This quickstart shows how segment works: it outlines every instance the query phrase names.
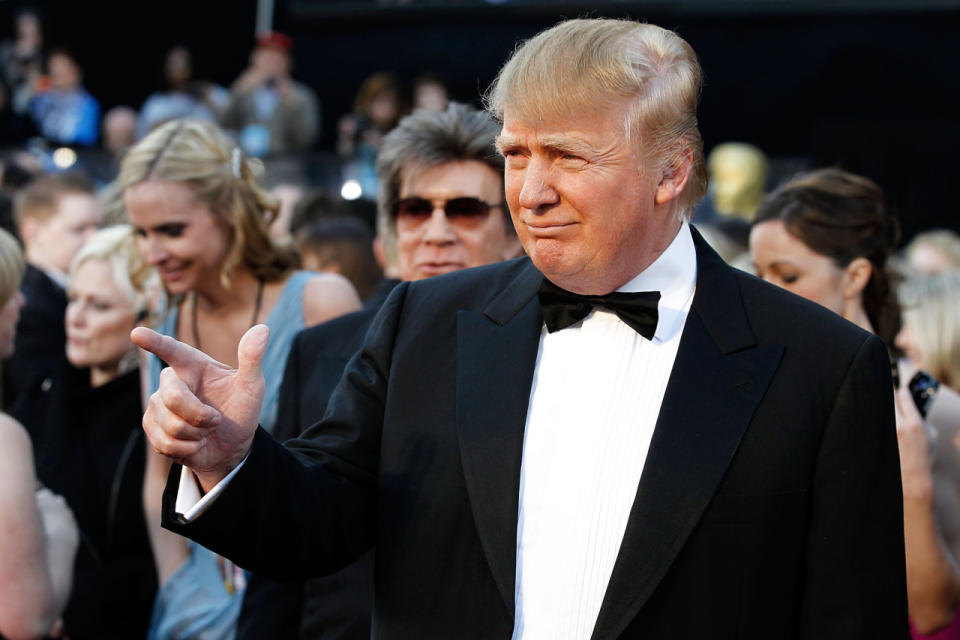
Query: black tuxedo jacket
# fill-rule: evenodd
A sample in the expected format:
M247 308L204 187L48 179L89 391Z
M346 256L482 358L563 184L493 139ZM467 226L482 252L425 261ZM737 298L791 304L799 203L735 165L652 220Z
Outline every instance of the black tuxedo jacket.
M369 638L373 596L373 551L369 551L355 562L333 574L308 581L275 581L258 574L252 574L245 592L237 630L237 640L309 638L313 640L358 640ZM360 351L367 331L388 294L400 281L384 278L361 309L299 332L292 344L279 394L278 413L272 436L280 442L297 437L308 427L322 418L330 398L350 358Z
M882 342L824 309L729 267L695 234L698 263L696 290L621 546L592 637L597 640L620 638L724 638L881 639L906 637L905 571L900 481L888 358ZM187 525L176 522L172 507L180 470L173 469L163 508L165 524L255 571L286 577L332 571L376 543L375 638L510 638L513 625L518 492L524 426L542 321L536 292L542 276L526 258L397 286L372 326L361 354L351 361L322 421L285 448L259 429L245 465L206 513Z

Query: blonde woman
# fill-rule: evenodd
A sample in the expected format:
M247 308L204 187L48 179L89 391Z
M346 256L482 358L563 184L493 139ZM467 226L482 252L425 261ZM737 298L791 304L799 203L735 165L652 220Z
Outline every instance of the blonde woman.
M898 400L898 436L901 442L901 465L904 485L905 521L916 523L905 529L907 548L924 549L925 553L907 554L907 572L912 614L917 607L928 624L922 624L919 615L914 615L914 622L921 633L937 630L936 640L960 639L960 484L960 416L957 411L956 391L960 390L960 271L953 269L931 275L909 278L899 288L904 323L894 342L907 356L901 366L906 389Z
M62 498L44 488L38 492L30 440L22 426L6 414L0 413L0 636L12 640L41 637L50 634L70 595L73 562L78 543L78 532L72 513ZM12 354L16 326L24 299L18 288L25 269L23 254L15 239L0 229L0 360Z
M154 561L142 512L142 490L146 451L140 426L143 411L139 363L129 332L145 318L147 306L142 286L152 271L142 264L130 226L118 225L97 231L79 250L69 267L68 302L65 317L66 341L65 356L72 366L65 369L52 395L51 420L44 430L45 446L38 462L38 475L44 484L63 496L75 514L83 541L74 564L74 589L64 615L64 633L70 637L143 637L147 630L156 588Z
M894 343L902 349L914 368L925 371L942 384L960 391L960 269L949 269L932 275L920 276L906 280L899 289L903 315L903 326Z
M291 341L299 330L361 307L354 288L342 277L296 270L300 261L292 248L275 244L266 231L278 212L279 202L259 186L254 171L257 166L213 123L186 119L169 122L153 131L126 154L118 180L143 259L157 269L169 299L168 311L157 329L204 352L219 361L236 367L239 338L254 324L266 323L272 332L263 365L267 389L260 415L260 425L271 431L275 420L279 385ZM209 638L231 636L239 609L242 575L204 550L159 528L159 507L167 466L158 456L149 455L144 500L156 558L160 584L150 637L180 637L205 630ZM147 370L147 389L150 393L158 387L161 363L151 356Z

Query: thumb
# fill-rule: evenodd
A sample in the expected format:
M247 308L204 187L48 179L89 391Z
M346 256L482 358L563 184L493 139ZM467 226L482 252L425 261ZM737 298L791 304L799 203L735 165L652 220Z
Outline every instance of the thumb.
M238 346L238 377L247 382L254 382L262 379L262 362L269 339L269 328L263 324L258 324L248 330L241 339Z

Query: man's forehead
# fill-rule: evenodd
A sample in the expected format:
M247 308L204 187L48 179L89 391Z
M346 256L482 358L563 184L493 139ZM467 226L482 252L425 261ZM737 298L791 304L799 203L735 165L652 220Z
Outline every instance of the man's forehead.
M506 118L497 139L498 146L502 148L513 146L537 146L564 149L574 149L583 148L592 149L605 148L623 137L622 117L608 117L607 113L599 112L588 116L563 119L559 118L548 121L542 121L534 123Z
M427 184L434 186L446 184L461 186L465 183L484 185L491 182L501 189L503 178L501 174L485 163L474 159L460 159L429 166L408 166L403 172L399 186L399 193L402 198L411 195L423 195L418 192L423 190Z

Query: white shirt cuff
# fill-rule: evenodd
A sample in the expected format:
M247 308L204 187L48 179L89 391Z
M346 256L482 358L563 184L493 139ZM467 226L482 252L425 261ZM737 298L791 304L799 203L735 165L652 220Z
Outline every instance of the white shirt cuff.
M203 513L223 491L245 463L249 455L249 451L246 457L225 477L206 494L202 496L199 482L193 472L186 466L182 466L179 486L175 504L175 513L183 522L191 522Z

